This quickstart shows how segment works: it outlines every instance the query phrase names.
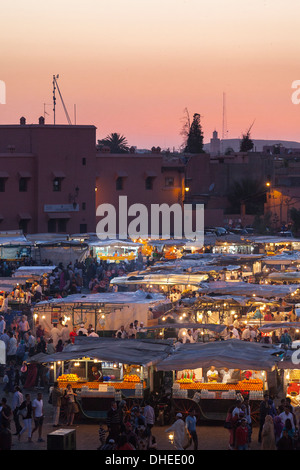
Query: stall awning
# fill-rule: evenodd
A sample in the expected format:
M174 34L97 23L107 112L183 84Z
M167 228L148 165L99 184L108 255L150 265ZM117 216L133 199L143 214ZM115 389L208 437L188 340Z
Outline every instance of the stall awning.
M4 171L0 171L0 178L9 178L9 173Z
M144 174L145 178L151 177L155 178L153 177L157 177L157 173L155 171L151 170L146 170Z
M38 354L30 358L28 362L51 362L69 360L76 360L85 357L111 362L115 362L148 366L155 364L168 356L172 350L173 340L126 340L110 338L82 337L75 337L75 344L71 344L66 347L63 352L51 354Z
M257 343L247 342L236 339L234 340L218 341L206 343L180 344L170 356L156 365L157 369L165 371L191 369L215 367L224 367L240 369L261 370L271 371L274 367L281 359L280 355L285 352L272 345Z
M25 212L20 212L18 215L19 219L22 220L31 220L32 218L32 217L29 213Z

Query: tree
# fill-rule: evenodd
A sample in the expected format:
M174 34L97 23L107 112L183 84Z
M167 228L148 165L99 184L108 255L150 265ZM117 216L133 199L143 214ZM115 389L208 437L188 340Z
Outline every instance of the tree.
M264 210L264 204L266 200L266 189L264 184L256 180L245 178L240 181L234 182L228 192L227 197L230 204L230 208L229 209L230 213L240 214L241 210L241 205L245 203L245 208L246 214L256 215L263 214Z
M240 152L248 152L252 150L254 146L254 144L250 136L251 135L250 132L254 122L252 124L245 134L242 135L242 140L240 143Z
M186 145L183 152L195 154L201 153L205 153L203 149L203 137L202 128L200 122L200 118L201 118L200 114L196 113L193 116L193 120L188 131Z
M290 217L292 221L293 224L292 229L295 235L297 235L300 229L300 210L299 210L294 207L290 209Z
M98 148L105 146L110 148L111 153L127 153L129 152L129 148L128 143L126 137L123 136L118 133L111 133L101 140L98 140Z

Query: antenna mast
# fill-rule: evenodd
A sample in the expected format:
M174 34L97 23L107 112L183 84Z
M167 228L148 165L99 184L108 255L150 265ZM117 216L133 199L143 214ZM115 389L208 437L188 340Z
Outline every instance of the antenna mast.
M223 91L223 115L222 132L222 139L224 139L228 137L227 123L226 106L226 95Z
M59 77L59 75L53 75L53 106L54 122L54 126L56 122L55 123L56 101L56 97L55 90L57 89L63 106L67 120L69 125L72 125L72 123L67 110L60 91L57 80Z

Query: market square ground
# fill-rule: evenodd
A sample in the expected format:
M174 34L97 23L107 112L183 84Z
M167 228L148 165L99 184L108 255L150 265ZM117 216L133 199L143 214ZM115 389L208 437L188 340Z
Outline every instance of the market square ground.
M222 422L216 424L202 422L197 428L199 444L199 450L227 450L229 437L228 432L223 426ZM47 450L47 435L59 428L53 428L52 423L52 407L48 402L48 393L43 393L45 419L43 427L43 436L44 442L37 442L38 437L37 432L33 435L33 441L28 444L26 433L22 436L21 441L18 441L18 437L13 435L12 440L12 450L19 450L24 451L31 450ZM87 451L97 450L99 446L99 438L98 434L99 426L99 421L77 420L72 427L61 426L65 429L75 429L76 433L76 450ZM168 426L154 426L152 434L156 437L158 450L174 450L174 448L168 439L168 433L165 432ZM258 432L257 425L253 430L253 441L251 445L251 450L260 450L260 445L257 440ZM32 399L36 397L37 390L25 391L30 393ZM13 421L11 424L12 433L16 432ZM12 394L6 398L11 405ZM1 397L6 396L2 391ZM192 446L187 450L193 450Z

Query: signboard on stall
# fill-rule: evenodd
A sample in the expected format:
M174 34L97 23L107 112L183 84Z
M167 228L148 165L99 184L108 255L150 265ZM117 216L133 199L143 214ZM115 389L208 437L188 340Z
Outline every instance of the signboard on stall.
M61 307L53 307L51 311L51 323L53 324L57 324L59 323L59 319L61 316Z

